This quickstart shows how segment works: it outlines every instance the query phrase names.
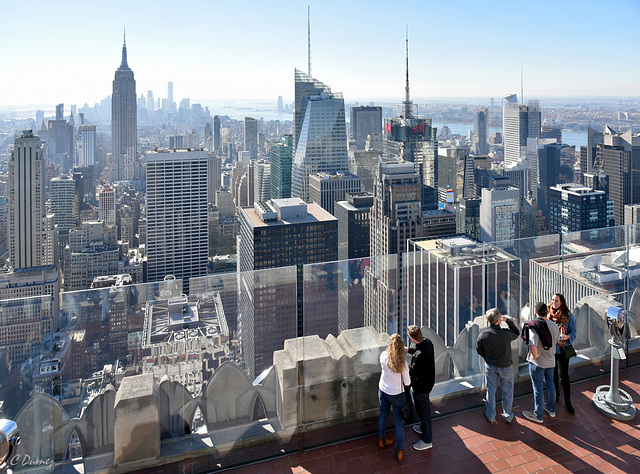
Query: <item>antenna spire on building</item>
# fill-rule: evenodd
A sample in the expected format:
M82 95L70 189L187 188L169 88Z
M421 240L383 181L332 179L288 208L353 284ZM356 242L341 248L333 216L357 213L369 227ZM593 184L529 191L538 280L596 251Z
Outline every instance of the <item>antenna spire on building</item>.
M308 5L308 73L310 77L312 73L311 68L311 47L310 26L310 8Z
M521 104L524 104L523 85L523 68L521 64Z
M404 110L404 118L412 118L412 103L410 99L409 76L408 46L408 24L406 27L406 76L405 97L405 101L403 102Z
M126 29L125 29L123 37L122 58L121 64L119 69L124 70L128 70L129 68L127 62L126 38Z

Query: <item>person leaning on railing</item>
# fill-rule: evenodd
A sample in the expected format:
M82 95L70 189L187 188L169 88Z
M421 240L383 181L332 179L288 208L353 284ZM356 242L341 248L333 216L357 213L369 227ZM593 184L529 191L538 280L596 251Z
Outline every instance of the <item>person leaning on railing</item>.
M554 384L556 392L556 402L559 402L559 381L562 386L565 402L565 407L570 414L576 413L571 402L571 396L569 372L569 363L571 356L567 354L567 348L572 345L576 338L577 332L576 328L577 326L575 318L570 312L563 295L559 293L555 293L551 301L548 305L550 319L556 323L560 330L560 339L556 347L555 359L556 361L554 372Z

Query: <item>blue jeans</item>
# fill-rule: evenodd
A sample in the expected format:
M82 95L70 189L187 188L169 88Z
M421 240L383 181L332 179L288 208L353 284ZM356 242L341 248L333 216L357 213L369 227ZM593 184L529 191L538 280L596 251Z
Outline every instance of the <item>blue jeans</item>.
M496 392L499 381L501 386L502 396L502 403L503 415L509 422L515 417L512 408L513 403L514 381L513 367L496 367L485 363L486 375L486 386L487 390L486 397L486 408L485 413L488 420L493 421L496 415Z
M534 412L537 418L541 420L544 418L544 414L543 410L544 404L544 396L545 388L548 392L547 408L550 412L555 412L556 406L556 394L553 377L554 367L548 368L541 368L530 362L529 365L529 369L534 395Z
M404 421L401 412L403 406L406 400L404 392L397 395L389 395L379 389L380 413L378 423L378 434L380 438L385 438L385 428L391 407L393 406L393 410L397 448L399 450L404 450Z
M431 416L429 395L428 393L420 394L413 392L413 397L417 415L420 420L420 428L422 432L422 441L426 443L432 443L432 431Z

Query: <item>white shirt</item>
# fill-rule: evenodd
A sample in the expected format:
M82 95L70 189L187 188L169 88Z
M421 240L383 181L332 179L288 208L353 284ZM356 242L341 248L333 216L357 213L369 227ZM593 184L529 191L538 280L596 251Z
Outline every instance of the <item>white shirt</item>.
M402 374L393 372L388 365L388 354L385 350L380 356L380 361L382 369L379 384L379 389L388 395L396 395L404 393L404 385L410 385L410 379L408 366L405 361Z
M541 368L551 368L555 367L555 361L556 345L559 339L559 328L554 322L548 319L545 319L546 322L551 334L553 343L549 350L544 348L537 333L533 330L529 330L529 346L537 346L539 357L534 359L530 350L526 360Z

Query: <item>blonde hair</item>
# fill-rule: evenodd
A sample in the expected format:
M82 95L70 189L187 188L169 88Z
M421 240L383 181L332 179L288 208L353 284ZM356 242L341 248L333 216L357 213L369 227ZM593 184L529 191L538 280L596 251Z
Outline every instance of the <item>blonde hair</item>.
M402 373L404 369L405 365L405 356L404 343L400 335L396 334L391 336L387 349L388 359L388 365L391 370L396 373Z

